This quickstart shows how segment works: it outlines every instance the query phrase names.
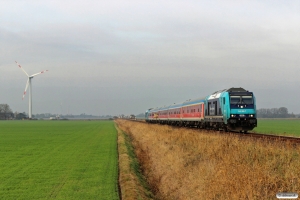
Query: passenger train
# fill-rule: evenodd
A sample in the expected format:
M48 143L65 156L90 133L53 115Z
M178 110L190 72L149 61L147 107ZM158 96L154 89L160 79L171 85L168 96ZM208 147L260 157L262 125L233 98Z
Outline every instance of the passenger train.
M200 128L220 130L231 131L237 131L246 133L256 127L257 127L256 104L256 100L254 94L242 88L231 88L218 91L203 98L188 100L182 103L156 108L148 109L145 114L146 122L151 123L167 124L181 126L191 126Z

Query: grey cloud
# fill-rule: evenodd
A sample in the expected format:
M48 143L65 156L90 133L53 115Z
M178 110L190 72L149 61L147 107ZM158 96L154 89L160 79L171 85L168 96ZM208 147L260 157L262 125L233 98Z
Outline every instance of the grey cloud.
M299 67L299 14L296 9L299 4L295 1L284 6L278 1L275 5L259 1L244 2L228 1L180 1L146 2L130 1L125 4L119 1L107 2L87 2L75 1L71 5L66 1L51 1L45 5L28 0L27 10L21 10L22 5L15 6L9 15L9 6L0 8L1 13L0 46L0 68L2 85L0 91L6 94L2 101L9 102L14 110L27 111L27 101L19 101L25 86L26 79L13 61L17 59L27 71L34 73L44 69L49 69L49 73L33 80L34 96L34 113L45 112L60 112L60 103L69 104L73 114L87 113L99 114L139 113L150 107L183 101L188 98L194 98L207 95L217 90L235 86L247 88L257 94L259 107L287 106L290 111L300 112L295 99L299 98L297 91ZM284 100L292 92L295 100ZM27 12L31 12L23 19L19 19ZM15 13L17 18L12 17Z

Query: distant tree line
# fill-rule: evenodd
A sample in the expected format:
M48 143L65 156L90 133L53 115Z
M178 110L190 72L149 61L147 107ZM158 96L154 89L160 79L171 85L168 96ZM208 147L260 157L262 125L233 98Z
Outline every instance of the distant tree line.
M260 118L293 118L297 117L296 115L292 113L288 113L288 109L285 107L282 107L278 108L262 108L257 110L257 117Z
M137 114L136 117L137 118L145 118L145 113L139 113L141 114Z
M8 104L0 104L0 120L5 120L14 118L14 115L11 109Z

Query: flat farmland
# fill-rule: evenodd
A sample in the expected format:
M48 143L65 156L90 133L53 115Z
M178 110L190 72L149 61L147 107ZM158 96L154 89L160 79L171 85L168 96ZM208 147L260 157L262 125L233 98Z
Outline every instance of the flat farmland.
M117 132L112 121L0 121L0 193L1 199L119 199L118 188L118 167L117 144Z
M258 119L258 127L254 129L255 132L260 133L266 133L282 135L287 135L296 136L300 137L300 119Z

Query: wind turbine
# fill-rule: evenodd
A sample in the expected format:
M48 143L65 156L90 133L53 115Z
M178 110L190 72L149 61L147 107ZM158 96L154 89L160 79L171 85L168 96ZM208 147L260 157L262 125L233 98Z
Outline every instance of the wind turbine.
M17 61L15 61L16 63L23 72L27 75L28 79L26 85L25 90L23 94L22 100L23 100L27 90L27 89L29 85L29 119L33 118L32 117L32 86L31 81L33 77L48 71L49 70L45 70L38 73L34 74L30 76L27 73L21 66Z

